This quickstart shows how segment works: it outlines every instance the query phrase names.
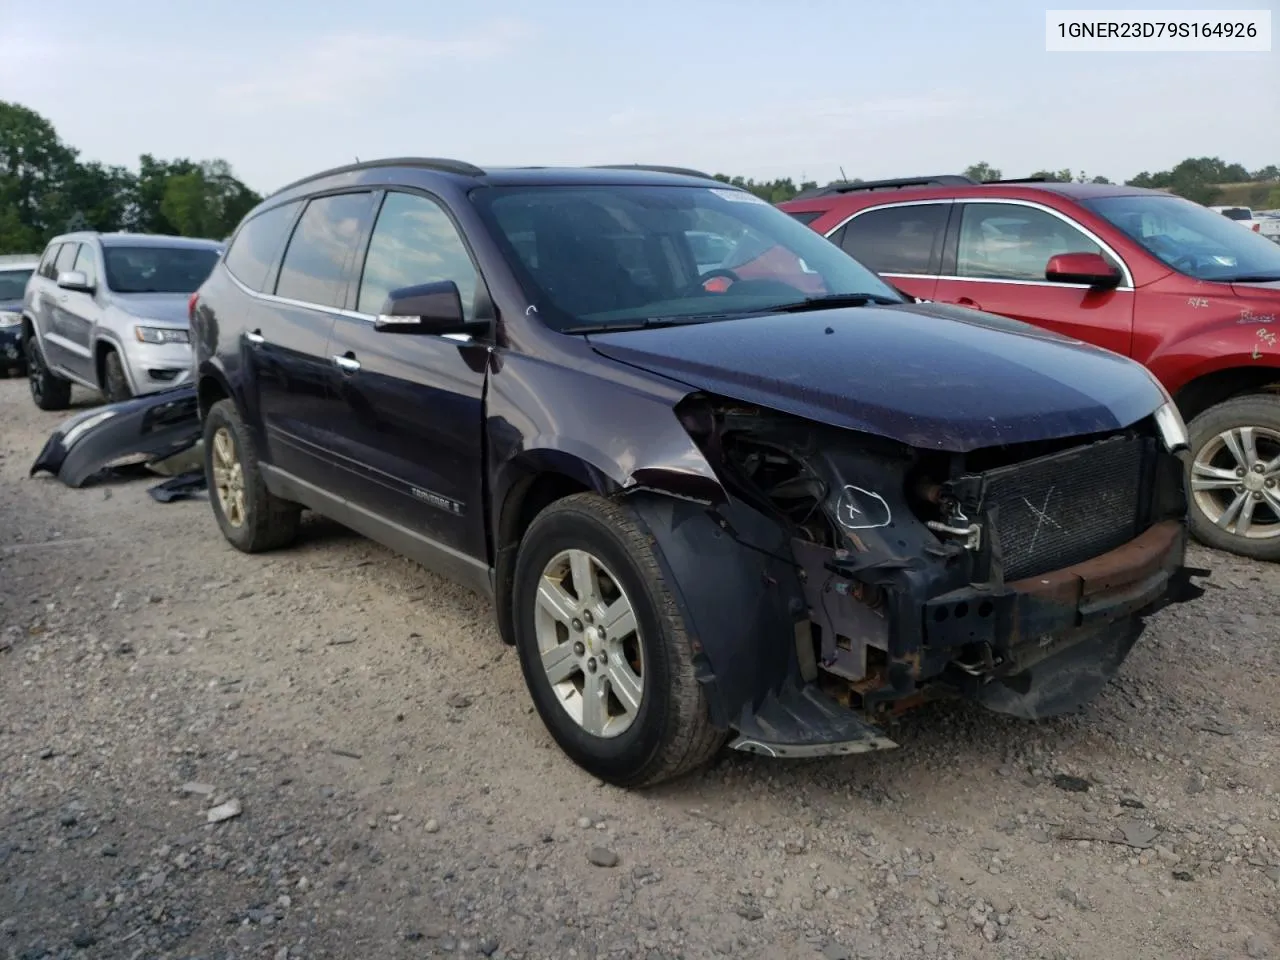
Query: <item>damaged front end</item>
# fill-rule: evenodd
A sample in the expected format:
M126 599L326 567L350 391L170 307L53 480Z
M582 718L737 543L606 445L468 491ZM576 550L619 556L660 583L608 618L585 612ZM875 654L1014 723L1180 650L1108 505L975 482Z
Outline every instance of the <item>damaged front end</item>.
M674 533L657 533L677 553L676 577L693 605L699 643L717 643L702 626L759 634L763 623L775 633L771 649L737 651L760 662L746 669L727 648L703 651L704 679L738 736L733 746L778 757L845 753L893 747L875 722L940 696L970 698L996 711L1032 720L1074 711L1096 696L1118 669L1142 631L1144 618L1167 605L1200 595L1183 563L1186 542L1183 470L1167 425L1157 415L1110 433L956 453L924 450L743 404L698 396L684 402L677 413L731 494L726 502L706 509L716 535L701 533L689 510ZM717 604L699 603L689 593L718 590ZM714 568L716 581L697 568Z
M195 387L188 385L86 410L67 418L52 433L30 469L30 476L44 471L56 476L63 484L76 488L112 469L139 464L153 467L193 447L201 437Z

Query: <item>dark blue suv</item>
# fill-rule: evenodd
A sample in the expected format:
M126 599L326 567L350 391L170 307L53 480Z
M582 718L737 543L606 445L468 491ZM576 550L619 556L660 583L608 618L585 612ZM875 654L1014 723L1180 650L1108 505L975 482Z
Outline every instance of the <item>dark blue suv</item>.
M1153 610L1196 594L1184 562L1183 424L1162 389L1138 363L1016 322L907 298L798 221L741 190L674 168L488 169L448 160L397 159L335 169L285 187L248 214L190 308L212 506L226 539L246 553L287 546L305 508L323 513L493 598L502 639L515 645L538 713L567 755L597 776L622 785L653 784L699 765L724 745L777 757L851 753L891 747L876 719L938 696L962 696L1025 718L1052 715L1085 703L1119 667Z

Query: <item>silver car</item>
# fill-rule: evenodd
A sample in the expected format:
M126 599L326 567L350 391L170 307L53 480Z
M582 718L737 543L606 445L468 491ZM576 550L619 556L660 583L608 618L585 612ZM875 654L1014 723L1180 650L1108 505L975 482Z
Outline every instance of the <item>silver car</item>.
M56 411L68 407L73 382L100 391L110 403L170 388L191 378L191 351L188 336L188 301L218 260L224 245L212 240L141 234L79 232L56 237L49 243L27 285L22 308L22 332L31 392L37 407Z

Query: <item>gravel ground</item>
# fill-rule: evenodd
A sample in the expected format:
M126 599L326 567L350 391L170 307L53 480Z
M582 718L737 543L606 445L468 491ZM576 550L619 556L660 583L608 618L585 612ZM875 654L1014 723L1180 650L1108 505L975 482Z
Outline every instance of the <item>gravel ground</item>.
M1280 849L1277 569L1197 549L1193 561L1214 570L1206 597L1158 616L1119 678L1084 716L1028 725L953 704L923 709L893 730L903 749L869 757L783 762L726 754L708 771L643 794L596 783L561 756L531 710L514 654L502 646L483 602L330 522L310 518L299 546L270 556L244 557L222 541L206 502L153 503L142 480L74 491L26 471L59 416L35 410L21 381L0 381L0 517L0 958L406 958L444 955L510 958L1077 958L1090 960L1279 957Z

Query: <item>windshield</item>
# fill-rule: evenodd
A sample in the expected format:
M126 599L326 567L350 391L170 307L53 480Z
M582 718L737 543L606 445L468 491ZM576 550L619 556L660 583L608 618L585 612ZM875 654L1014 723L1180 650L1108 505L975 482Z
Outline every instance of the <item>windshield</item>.
M1252 280L1280 279L1280 246L1202 206L1178 197L1143 195L1101 198L1085 201L1085 206L1114 225L1171 268L1199 280L1231 282L1248 278Z
M33 272L33 267L15 270L0 270L0 302L18 301L23 299L26 285Z
M131 246L104 247L103 252L107 284L112 291L123 294L136 293L162 293L189 294L195 291L209 275L219 256L217 249L189 247L151 247Z
M570 331L659 320L686 322L756 313L821 297L867 294L897 303L903 298L871 272L814 231L747 192L718 188L655 185L478 188L471 199L502 243L540 318L554 329Z
M1236 208L1228 208L1221 211L1221 214L1232 220L1241 221L1253 219L1251 211L1246 208Z

